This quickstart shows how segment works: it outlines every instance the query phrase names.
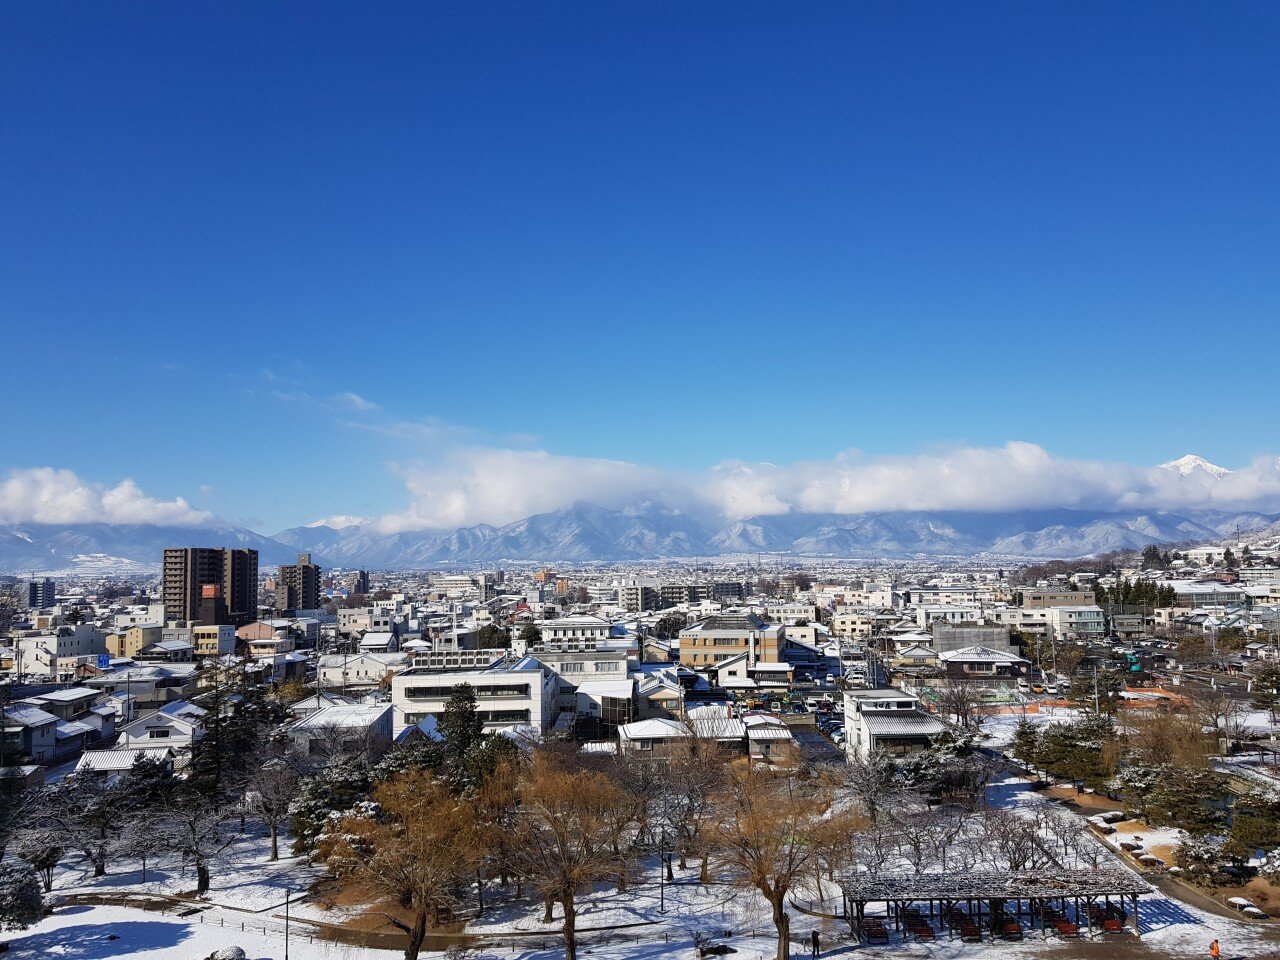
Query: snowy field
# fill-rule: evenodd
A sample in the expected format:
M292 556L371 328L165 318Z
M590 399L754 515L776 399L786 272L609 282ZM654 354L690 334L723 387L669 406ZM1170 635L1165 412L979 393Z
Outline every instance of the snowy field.
M281 859L270 863L268 841L265 833L250 826L245 835L226 850L211 869L211 888L202 900L210 904L254 913L282 911L286 897L297 900L324 871L290 855L287 837L280 844ZM184 865L176 858L153 860L148 863L144 882L141 860L119 859L110 861L107 876L94 877L88 864L69 857L55 875L53 894L111 893L123 891L174 896L190 896L196 887L195 869Z

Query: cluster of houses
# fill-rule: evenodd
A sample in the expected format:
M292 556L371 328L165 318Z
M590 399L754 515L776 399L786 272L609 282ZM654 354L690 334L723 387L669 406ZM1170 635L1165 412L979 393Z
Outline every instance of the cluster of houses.
M1185 563L1176 572L1125 571L1110 579L1082 573L1015 588L992 571L949 581L814 583L786 598L753 595L742 582L667 583L634 579L578 586L544 569L518 590L488 575L436 577L423 595L385 592L363 607L296 611L239 625L164 622L164 605L150 602L34 608L0 652L0 667L9 672L3 742L6 756L49 768L75 759L86 770L124 769L142 753L181 762L203 733L202 681L233 665L252 684L295 682L314 692L294 705L286 734L295 749L313 756L354 744L379 752L406 736L430 736L455 687L470 685L486 730L542 736L571 735L600 749L660 753L678 739L711 737L758 759L777 758L792 741L798 713L817 695L846 716L845 748L851 753L916 750L941 728L926 706L939 679L977 684L988 701L1005 698L1037 670L1014 637L1031 633L1058 642L1091 641L1133 630L1238 631L1249 639L1239 657L1274 657L1280 625L1280 566L1236 572L1197 570ZM1176 606L1138 613L1104 610L1092 601L1094 584L1106 586L1132 574L1172 588Z

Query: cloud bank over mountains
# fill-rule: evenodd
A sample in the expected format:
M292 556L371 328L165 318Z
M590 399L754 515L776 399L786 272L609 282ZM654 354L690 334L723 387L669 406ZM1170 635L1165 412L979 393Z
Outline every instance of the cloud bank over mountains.
M701 473L668 471L624 461L559 456L540 451L465 448L454 451L442 466L399 468L411 500L408 509L379 518L375 525L382 534L480 524L501 524L585 500L613 510L648 504L721 520L800 513L854 514L909 511L1001 511L1066 507L1092 510L1179 509L1280 510L1280 460L1267 456L1238 471L1229 471L1192 456L1152 468L1060 457L1033 443L1014 441L998 447L965 447L914 455L873 457L852 450L827 461L808 461L785 465L730 460Z
M438 464L394 464L409 497L404 509L373 519L369 525L381 534L451 529L479 524L500 525L586 501L611 510L660 509L721 522L751 517L797 514L858 514L915 511L1004 511L1061 508L1109 511L1194 509L1280 511L1280 459L1265 456L1232 472L1192 455L1152 467L1063 458L1033 443L1015 441L996 447L963 447L903 456L870 456L851 450L828 460L778 464L729 460L702 472L669 470L626 461L558 455L544 451L473 446L452 448ZM82 478L70 470L38 467L10 470L0 483L0 524L138 524L197 526L217 519L179 497L168 500L147 496L131 478L110 485ZM210 478L192 477L193 486Z

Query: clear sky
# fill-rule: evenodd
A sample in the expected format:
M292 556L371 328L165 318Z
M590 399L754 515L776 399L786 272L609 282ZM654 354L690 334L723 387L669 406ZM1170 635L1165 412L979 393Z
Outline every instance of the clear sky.
M150 497L175 498L268 531L335 513L375 516L404 511L431 484L447 486L484 456L515 450L579 474L577 457L625 461L658 476L705 474L719 463L825 461L853 448L871 459L1030 441L1065 459L1149 465L1192 451L1233 468L1278 451L1276 357L1280 342L1280 6L1269 3L528 3L7 3L0 6L0 297L9 429L0 469L63 468L94 489L130 478ZM475 503L447 517L487 519Z

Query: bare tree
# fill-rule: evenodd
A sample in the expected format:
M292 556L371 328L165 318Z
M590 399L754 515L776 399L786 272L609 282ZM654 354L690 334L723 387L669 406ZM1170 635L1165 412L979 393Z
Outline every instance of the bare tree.
M33 795L25 821L30 830L58 836L63 847L80 852L92 865L95 878L105 875L108 862L121 848L127 810L123 794L100 777L70 776L56 784L45 788Z
M624 791L601 773L581 770L567 770L547 756L535 757L530 776L521 789L521 814L517 830L515 856L523 874L530 878L542 895L549 911L553 902L561 904L564 913L563 934L566 960L577 960L576 918L578 896L594 882L617 872L617 858L610 846L612 811L629 801Z
M52 889L53 873L65 852L61 844L61 840L55 832L47 829L38 829L25 832L19 837L16 851L18 858L27 863L39 876L44 893L50 893Z
M443 912L456 906L458 888L472 875L479 860L480 836L472 802L453 793L447 784L425 771L409 771L375 789L373 805L346 815L321 838L317 851L335 874L356 880L377 895L390 923L408 935L405 960L417 960L429 927L440 924Z
M979 729L983 718L978 711L981 702L978 687L973 681L958 679L944 679L937 687L937 705L940 712L953 718L956 723L966 729Z
M718 801L727 785L728 777L723 757L713 744L672 756L666 768L666 778L660 798L663 820L673 831L681 869L686 869L686 859L692 855L700 858L699 883L709 883L709 858Z
M20 597L18 584L11 582L0 583L0 636L8 636L13 624L18 618L23 608Z
M171 853L177 854L195 867L197 879L196 895L200 896L208 892L211 882L210 868L220 854L230 847L237 839L233 825L238 816L236 806L228 804L221 798L207 796L193 790L186 790L177 794L160 813L156 826L158 843Z
M999 868L1015 872L1047 866L1053 863L1052 858L1041 843L1035 821L1008 810L989 809L982 812L980 821L983 831L983 845L988 857L994 861Z
M275 757L262 762L252 774L245 797L245 806L251 814L258 817L267 825L270 835L270 861L277 861L279 856L278 839L280 827L288 822L291 804L297 795L300 779L297 772L285 758Z
M745 761L732 764L730 788L725 793L725 805L716 828L716 848L740 886L760 892L770 906L777 936L777 960L787 960L790 924L785 902L796 881L808 870L819 846L818 834L830 818L830 793L820 786L803 789L797 778Z
M901 780L893 759L883 752L875 751L866 758L854 757L844 770L844 785L861 806L873 824L878 822L883 812L908 802L909 792Z

